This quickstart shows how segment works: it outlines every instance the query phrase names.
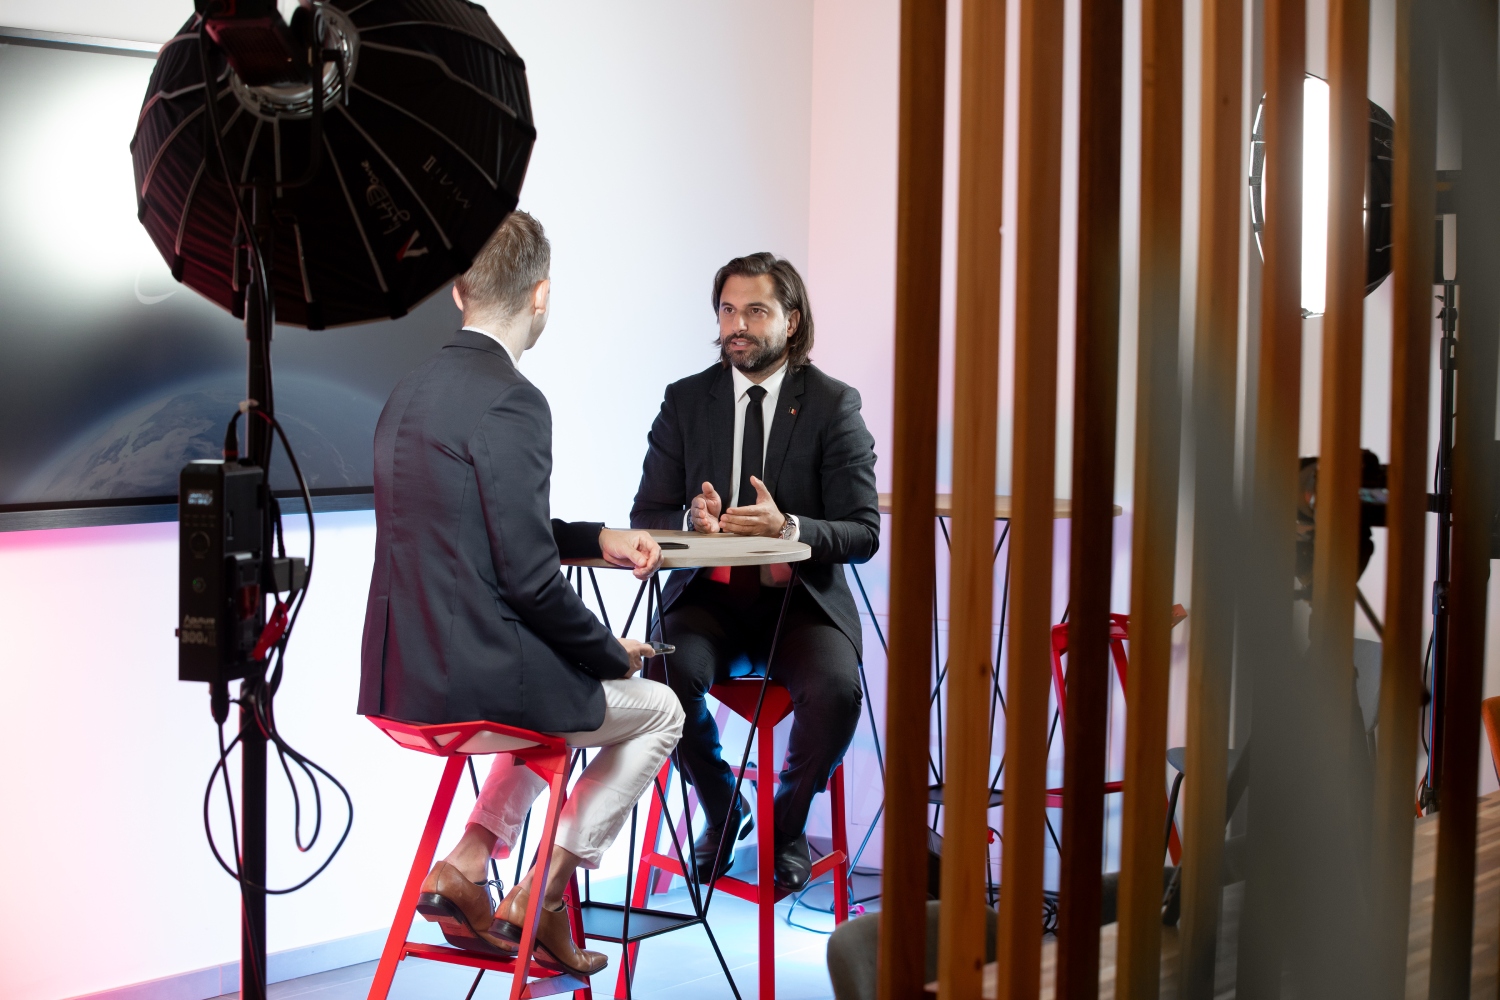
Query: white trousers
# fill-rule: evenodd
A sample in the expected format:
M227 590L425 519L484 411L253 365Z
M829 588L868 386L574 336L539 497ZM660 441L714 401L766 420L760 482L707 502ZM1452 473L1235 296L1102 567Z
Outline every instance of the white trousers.
M594 731L561 734L571 747L601 748L578 778L560 816L555 843L580 858L585 868L597 868L605 850L614 842L633 806L649 786L681 735L685 715L677 697L666 685L639 677L602 681L606 704L604 723ZM506 858L518 839L527 811L548 782L508 753L496 755L469 820L497 836L493 857Z

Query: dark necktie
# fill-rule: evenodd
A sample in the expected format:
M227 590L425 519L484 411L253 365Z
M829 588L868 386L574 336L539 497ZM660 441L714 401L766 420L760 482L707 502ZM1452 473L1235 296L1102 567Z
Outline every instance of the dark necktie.
M745 507L756 503L756 489L750 481L751 475L763 481L764 449L764 419L762 403L767 391L759 385L753 385L747 391L748 398L743 423L740 471L736 506ZM730 594L735 603L747 607L754 602L759 590L759 566L742 566L731 569Z
M750 506L756 503L756 490L750 481L751 475L763 481L764 447L764 421L762 403L767 391L759 385L753 385L747 391L748 399L743 423L741 465L736 506Z

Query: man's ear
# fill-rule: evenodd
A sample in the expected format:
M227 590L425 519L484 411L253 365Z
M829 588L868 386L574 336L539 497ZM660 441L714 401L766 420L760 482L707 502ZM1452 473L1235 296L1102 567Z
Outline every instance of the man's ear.
M789 340L798 333L800 329L800 310L793 309L788 316L788 329L787 336Z
M462 296L458 288L456 282L452 287L452 297L455 304L461 312L465 309Z
M534 314L540 314L546 312L550 293L550 278L543 278L533 289L532 309Z

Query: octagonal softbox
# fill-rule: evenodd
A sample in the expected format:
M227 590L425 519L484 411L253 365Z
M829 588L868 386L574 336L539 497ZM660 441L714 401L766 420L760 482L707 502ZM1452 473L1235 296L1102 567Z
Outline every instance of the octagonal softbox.
M482 7L459 0L320 0L310 6L320 15L324 58L321 133L314 158L313 90L310 83L252 86L235 74L222 50L199 37L202 21L196 15L161 49L132 143L140 219L178 280L242 317L251 257L209 132L203 66L206 57L228 171L241 186L259 180L272 193L270 277L277 322L317 329L402 315L463 270L517 202L535 136L523 63ZM242 215L251 218L249 192L239 189Z

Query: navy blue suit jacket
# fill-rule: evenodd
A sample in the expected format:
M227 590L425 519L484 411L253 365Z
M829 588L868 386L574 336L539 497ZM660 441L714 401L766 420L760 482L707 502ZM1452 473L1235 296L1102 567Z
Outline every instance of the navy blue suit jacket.
M542 732L589 731L602 725L605 707L600 680L627 676L629 664L623 648L567 585L560 571L560 557L598 557L600 524L550 520L551 418L546 398L517 369L505 347L481 333L462 330L455 340L399 383L382 412L375 435L376 550L363 639L359 712L429 723L486 719Z

